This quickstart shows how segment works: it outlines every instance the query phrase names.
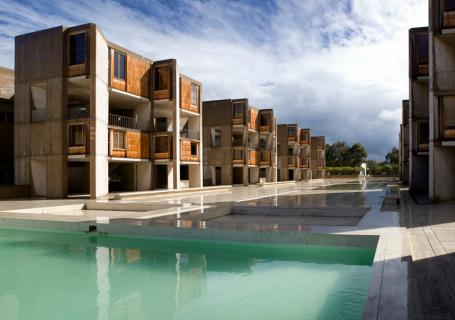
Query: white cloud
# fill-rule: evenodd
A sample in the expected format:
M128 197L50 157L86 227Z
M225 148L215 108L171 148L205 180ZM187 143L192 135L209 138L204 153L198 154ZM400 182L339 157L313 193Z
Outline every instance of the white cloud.
M58 6L49 2L36 2L33 7L16 2L0 0L0 10L2 26L0 33L0 64L13 67L13 40L11 36L61 24L71 25L90 21L98 24L109 39L153 59L178 58L182 71L204 83L204 99L248 97L253 104L260 107L274 107L280 122L298 122L303 127L311 127L314 134L325 134L329 141L362 142L371 154L381 157L398 142L398 109L408 94L408 28L427 25L428 0L366 0L336 1L322 0L265 2L262 8L240 2L183 0L180 6L171 8L163 2L153 1L138 2L141 8L125 7L117 2L97 1L59 2Z

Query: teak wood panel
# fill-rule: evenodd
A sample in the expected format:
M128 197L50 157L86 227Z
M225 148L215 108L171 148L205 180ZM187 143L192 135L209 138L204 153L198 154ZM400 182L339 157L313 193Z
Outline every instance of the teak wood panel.
M180 104L182 109L197 113L199 113L199 106L192 105L191 102L191 88L192 84L190 80L184 78L180 78Z
M154 155L155 159L172 159L173 155L173 137L170 133L169 135L157 136L155 136L155 150Z
M249 157L248 162L249 160L249 165L258 165L259 163L259 151L249 150Z
M446 28L451 28L455 27L455 11L452 11L448 12L444 12L443 17L443 27Z
M249 119L248 128L254 130L258 131L259 119L259 114L258 110L253 109L249 109Z
M129 158L146 159L150 158L150 135L146 133L139 132L127 131L126 138L127 145L126 146L126 157Z
M172 79L172 64L166 64L162 65L158 65L154 66L152 70L153 74L152 73L153 91L153 99L158 100L172 99L172 84L173 86ZM157 78L162 78L161 81L163 85L163 88L157 89L157 83L156 85Z
M193 143L189 140L184 140L182 139L180 144L181 150L180 149L181 155L181 161L191 161L191 162L195 161L195 162L199 161L199 145L197 142L197 155L191 155L191 143Z
M149 97L149 91L150 81L149 83L150 75L150 64L147 62L131 55L127 55L126 68L126 88L127 92L136 95L144 97Z

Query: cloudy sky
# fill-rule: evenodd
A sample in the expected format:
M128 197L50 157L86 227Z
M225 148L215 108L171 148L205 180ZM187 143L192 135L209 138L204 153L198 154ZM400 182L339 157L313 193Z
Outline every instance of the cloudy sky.
M95 22L110 40L155 60L177 58L181 71L204 83L204 100L247 97L254 106L275 109L279 123L297 123L302 127L311 127L313 134L326 135L328 142L342 140L350 143L359 142L365 145L372 159L382 159L388 150L398 145L398 134L401 112L401 100L408 97L407 60L407 32L410 27L425 26L428 22L428 0L248 0L240 1L218 0L176 0L108 1L90 0L68 1L22 1L0 0L0 65L14 68L14 36L20 34L60 25L70 26L88 22Z

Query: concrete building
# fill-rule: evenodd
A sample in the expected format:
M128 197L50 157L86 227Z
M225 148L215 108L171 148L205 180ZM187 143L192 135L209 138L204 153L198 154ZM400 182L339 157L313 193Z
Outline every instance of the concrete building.
M75 193L89 193L92 198L105 197L110 191L136 191L163 188L175 189L202 186L201 109L201 84L180 73L176 60L153 61L108 41L95 24L86 24L69 28L57 27L17 36L15 42L15 123L14 128L15 162L15 183L31 186L31 195L60 198Z
M304 129L300 129L299 141L300 147L299 161L300 174L301 180L308 180L312 179L311 162L311 131L308 127Z
M409 170L409 191L416 197L426 197L428 194L429 172L429 69L428 32L428 28L424 27L422 28L414 28L409 30L409 55L410 59L409 64L409 135L410 141Z
M402 123L400 126L400 135L399 133L400 140L399 151L400 151L399 155L400 157L399 162L400 164L399 169L400 179L404 185L409 183L409 155L410 157L409 142L409 100L402 100Z
M277 181L276 162L276 121L272 109L257 109L249 105L248 99L223 99L225 100L203 101L203 130L204 152L204 185L256 184L262 180L268 182L273 182Z
M0 67L0 147L0 185L9 185L14 184L14 164L13 131L14 115L13 111L14 103L14 71L6 68Z
M429 118L430 122L429 129L429 197L430 201L455 201L455 0L434 1L430 0L429 53L429 72L430 76L429 107Z
M277 129L278 149L278 181L293 181L307 180L311 179L310 156L311 152L310 147L310 129L300 129L297 124L279 124Z
M315 136L311 138L311 143L310 141L311 149L311 163L312 179L321 179L325 177L326 160L325 159L325 136Z

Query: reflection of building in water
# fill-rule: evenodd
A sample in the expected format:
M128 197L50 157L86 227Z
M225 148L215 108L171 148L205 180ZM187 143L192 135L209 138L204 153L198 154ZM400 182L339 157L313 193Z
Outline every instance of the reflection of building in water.
M206 292L207 281L206 274L207 263L204 255L191 255L183 253L176 253L176 272L177 276L176 287L176 302L178 309L192 302L194 299L199 297Z

